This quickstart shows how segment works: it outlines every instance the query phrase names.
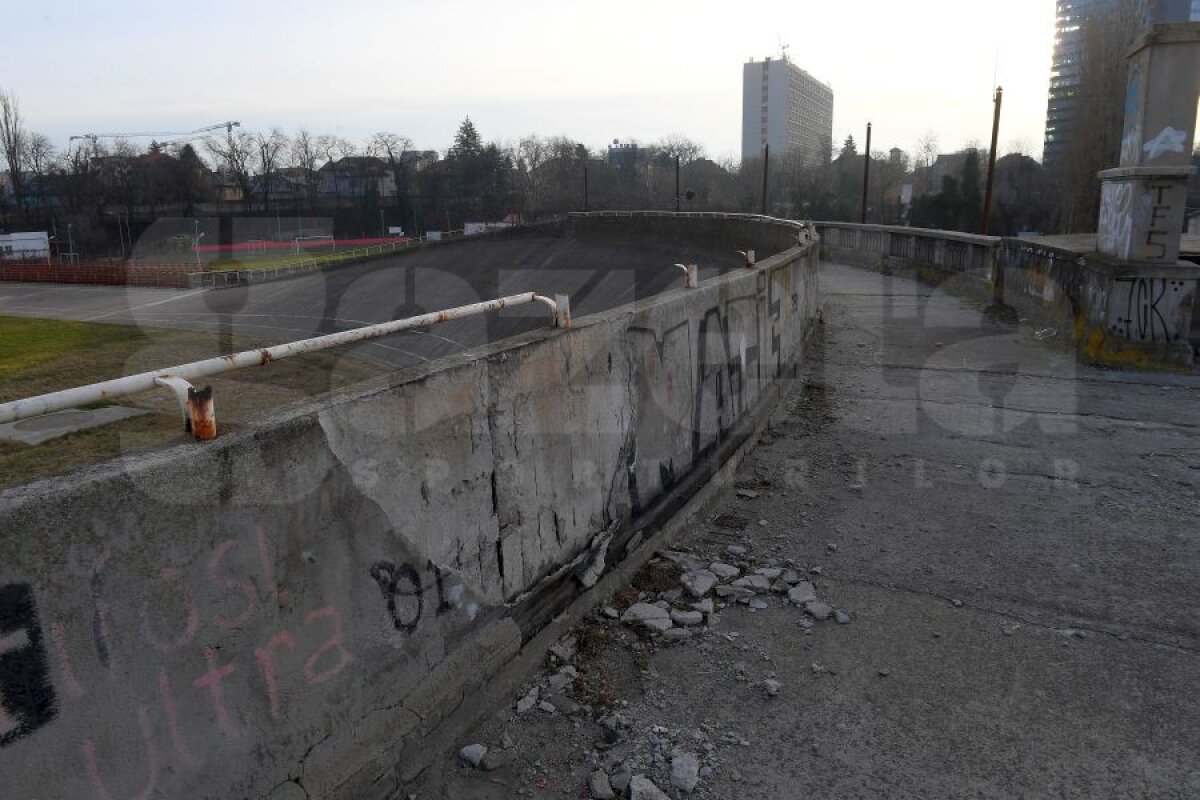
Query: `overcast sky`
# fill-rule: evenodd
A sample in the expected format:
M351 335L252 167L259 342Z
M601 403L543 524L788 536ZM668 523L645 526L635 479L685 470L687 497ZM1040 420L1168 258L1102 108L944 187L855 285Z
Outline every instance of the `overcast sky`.
M531 132L566 135L597 148L616 137L649 141L674 132L699 140L713 158L740 154L742 63L790 48L792 61L834 87L834 142L852 133L860 145L867 120L874 122L873 150L899 146L911 152L924 132L934 131L944 152L990 137L993 76L1005 89L1001 152L1018 142L1040 159L1054 23L1054 0L908 0L820 0L667 1L496 0L220 0L183 4L171 0L37 3L28 0L2 0L6 30L0 56L0 86L19 95L28 125L63 145L72 133L150 130L183 131L233 118L252 130L307 128L359 139L379 129L408 135L421 149L446 149L461 118L470 114L485 139L510 140Z

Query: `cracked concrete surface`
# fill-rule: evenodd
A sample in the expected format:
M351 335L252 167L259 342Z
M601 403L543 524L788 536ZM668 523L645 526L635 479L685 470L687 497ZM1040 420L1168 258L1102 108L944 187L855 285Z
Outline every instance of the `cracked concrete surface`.
M677 547L708 557L732 543L745 545L752 566L791 565L808 570L822 599L852 614L852 624L817 623L806 636L800 610L777 602L757 613L731 605L712 629L681 644L615 642L580 668L611 680L618 709L633 721L623 738L635 750L654 724L673 731L739 732L750 744L721 744L702 762L711 768L692 798L1192 798L1200 792L1200 376L1105 372L1077 365L1027 326L991 321L975 305L910 281L827 264L820 279L825 312L823 353L798 393L781 408L737 477L766 484L755 497L739 497L733 484L719 491ZM501 768L486 773L465 767L450 753L405 794L420 798L585 797L602 730L593 717L514 713L510 702L458 743L511 741ZM741 532L713 524L722 513L751 521ZM773 675L783 686L769 699L755 683ZM747 662L746 681L735 681L730 664Z

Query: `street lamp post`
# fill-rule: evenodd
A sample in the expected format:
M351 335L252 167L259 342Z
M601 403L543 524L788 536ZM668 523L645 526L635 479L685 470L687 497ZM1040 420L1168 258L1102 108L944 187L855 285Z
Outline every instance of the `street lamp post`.
M202 234L199 231L199 224L198 219L194 219L194 226L193 249L195 255L196 263L198 271L203 271L201 261L199 247L200 239Z

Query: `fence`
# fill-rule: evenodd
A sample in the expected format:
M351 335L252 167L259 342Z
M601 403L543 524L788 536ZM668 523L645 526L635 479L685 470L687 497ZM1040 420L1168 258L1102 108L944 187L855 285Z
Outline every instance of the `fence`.
M79 262L68 264L47 263L42 260L34 262L16 262L0 261L0 281L104 285L130 285L169 288L184 288L188 286L188 275L195 271L195 265L188 263L128 262Z

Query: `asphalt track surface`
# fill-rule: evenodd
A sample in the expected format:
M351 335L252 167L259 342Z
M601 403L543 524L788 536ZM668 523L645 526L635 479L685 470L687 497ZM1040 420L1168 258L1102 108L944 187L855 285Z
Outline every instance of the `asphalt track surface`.
M0 283L0 314L212 332L265 344L281 343L529 291L545 295L568 294L575 318L683 286L683 276L675 263L698 262L701 280L742 265L741 256L734 250L635 235L621 237L559 234L553 231L531 230L510 236L440 246L290 279L231 289L187 290L17 283ZM549 310L542 304L531 304L495 313L448 322L420 331L398 334L347 348L357 356L392 367L408 366L548 325Z

